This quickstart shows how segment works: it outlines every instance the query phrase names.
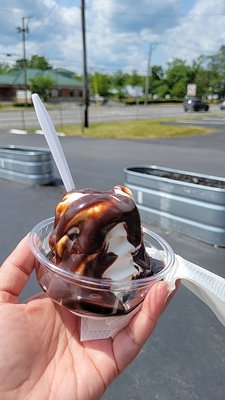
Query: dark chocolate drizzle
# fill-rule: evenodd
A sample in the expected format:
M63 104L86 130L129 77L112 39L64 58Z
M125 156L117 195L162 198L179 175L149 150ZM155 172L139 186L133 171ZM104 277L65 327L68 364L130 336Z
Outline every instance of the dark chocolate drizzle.
M137 266L137 273L134 278L151 276L153 273L151 267L151 258L145 250L139 212L129 190L124 186L118 186L108 191L98 191L88 188L76 191L77 193L86 194L68 205L65 201L73 191L65 194L56 208L54 227L49 239L50 247L52 251L52 256L57 264L70 271L79 273L88 277L101 278L109 266L113 264L118 255L108 251L105 241L105 237L110 230L119 223L123 223L127 233L127 240L135 247L136 251L133 255L134 265ZM118 194L118 188L123 192Z

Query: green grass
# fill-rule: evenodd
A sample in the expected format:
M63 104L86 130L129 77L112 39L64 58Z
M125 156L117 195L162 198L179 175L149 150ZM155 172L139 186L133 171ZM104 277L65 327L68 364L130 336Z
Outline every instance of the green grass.
M98 138L143 139L167 138L183 136L200 135L207 134L213 132L213 129L203 127L183 125L171 125L171 123L175 122L177 118L175 119L145 120L132 120L122 121L106 122L91 124L88 128L84 128L82 133L80 126L76 125L71 126L57 127L57 131L63 131L66 136L83 136L87 137Z

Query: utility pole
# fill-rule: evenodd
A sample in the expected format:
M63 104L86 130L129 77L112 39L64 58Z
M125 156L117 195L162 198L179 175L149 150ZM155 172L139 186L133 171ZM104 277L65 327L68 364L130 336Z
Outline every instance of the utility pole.
M26 34L29 33L29 29L28 25L29 23L30 17L22 17L22 27L17 27L18 33L22 33L23 52L23 61L24 79L25 98L25 106L27 107L28 100L27 95L27 72L26 53Z
M151 63L151 59L153 50L154 50L158 43L154 42L155 43L150 43L149 46L148 59L147 66L147 70L145 84L145 105L147 105L147 100L149 92L149 79Z
M88 89L87 68L87 63L86 42L86 38L85 17L85 0L81 0L81 12L82 32L83 53L83 93L84 109L83 120L83 124L84 128L89 126L88 121L88 114L89 98Z

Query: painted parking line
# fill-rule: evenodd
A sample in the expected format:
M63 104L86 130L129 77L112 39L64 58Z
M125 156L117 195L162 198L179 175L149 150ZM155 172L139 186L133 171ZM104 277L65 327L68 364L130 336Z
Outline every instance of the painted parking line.
M10 129L10 133L13 134L15 134L24 135L29 133L25 130L19 129Z
M176 120L176 123L183 124L187 124L204 125L225 125L225 119L223 120L215 120L209 119L205 120L206 119L202 120Z

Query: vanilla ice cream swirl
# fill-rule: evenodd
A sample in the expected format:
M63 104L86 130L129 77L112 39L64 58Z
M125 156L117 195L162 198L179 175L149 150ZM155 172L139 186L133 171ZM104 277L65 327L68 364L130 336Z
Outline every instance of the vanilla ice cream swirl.
M114 280L131 279L136 279L149 276L153 274L151 267L151 258L145 250L139 212L133 199L130 191L127 187L120 185L108 191L98 191L89 188L66 193L56 207L54 227L49 239L51 251L51 259L63 268L70 271L86 276L99 279L101 278Z

